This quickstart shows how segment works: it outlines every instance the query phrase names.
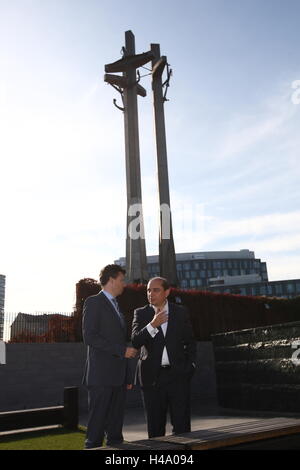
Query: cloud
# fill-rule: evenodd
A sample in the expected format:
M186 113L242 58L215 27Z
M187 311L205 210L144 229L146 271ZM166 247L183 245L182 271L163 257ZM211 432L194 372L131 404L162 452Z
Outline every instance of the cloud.
M287 131L286 126L290 124L298 110L296 106L292 104L290 97L290 90L284 82L280 91L265 99L264 103L259 103L256 107L255 112L237 112L229 118L224 129L222 138L219 145L219 150L216 157L222 160L235 157L245 153L254 148L257 144L261 144L265 141L270 144L273 138L277 139L279 135L283 135Z
M271 213L259 216L246 218L227 220L211 219L211 224L205 228L210 231L211 235L215 233L217 237L225 238L228 236L240 237L245 235L258 237L270 234L286 233L295 232L300 233L300 211L295 211L288 213Z

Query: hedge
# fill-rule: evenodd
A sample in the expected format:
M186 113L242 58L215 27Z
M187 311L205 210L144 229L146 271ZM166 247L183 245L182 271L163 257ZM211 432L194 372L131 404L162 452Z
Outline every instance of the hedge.
M172 287L169 299L173 302L186 306L189 312L195 336L198 341L209 341L213 334L224 332L288 322L300 321L300 297L288 299L283 298L259 297L228 294L221 294L204 291L192 290L183 290ZM132 284L125 287L124 291L118 300L120 307L124 314L128 325L128 339L130 338L133 313L135 309L146 304L147 300L146 285L136 285ZM79 281L76 285L76 300L75 315L77 327L77 340L81 339L81 330L80 326L84 301L88 296L97 294L100 290L100 284L93 279L87 278Z

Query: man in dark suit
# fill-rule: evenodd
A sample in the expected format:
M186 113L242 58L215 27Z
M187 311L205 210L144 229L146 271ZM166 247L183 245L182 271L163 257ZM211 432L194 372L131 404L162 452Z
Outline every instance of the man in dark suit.
M149 437L165 436L166 417L169 408L174 435L191 431L190 416L190 381L195 367L196 349L196 343L194 339L191 325L186 308L168 302L167 298L170 292L170 288L166 279L157 277L150 280L147 287L149 305L135 310L132 329L132 344L137 349L141 348L139 360L137 366L137 374L142 389L147 418L148 431Z
M132 388L132 381L128 374L128 358L133 358L136 354L136 349L127 346L126 339L126 323L117 303L116 297L122 293L124 288L125 270L119 265L108 265L100 272L100 282L102 289L100 293L86 298L83 309L83 339L88 348L86 365L83 380L88 389L88 398L89 410L85 448L101 447L106 433L108 446L123 442L122 433L126 388Z

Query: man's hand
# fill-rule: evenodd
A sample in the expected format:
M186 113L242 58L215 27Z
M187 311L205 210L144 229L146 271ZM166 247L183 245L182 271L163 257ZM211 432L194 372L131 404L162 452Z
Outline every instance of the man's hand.
M138 350L132 347L127 347L125 351L125 358L134 358L136 355Z
M157 328L168 321L168 314L165 312L167 311L161 310L163 311L158 311L154 316L151 322L151 324L153 328Z
M133 388L133 384L127 384L126 387L127 390L132 390Z

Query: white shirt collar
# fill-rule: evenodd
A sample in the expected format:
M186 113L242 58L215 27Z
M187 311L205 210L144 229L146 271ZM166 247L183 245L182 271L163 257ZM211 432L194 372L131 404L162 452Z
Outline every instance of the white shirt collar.
M169 305L167 300L166 302L163 309L168 315L169 312ZM150 305L154 310L156 315L158 308L151 304Z
M104 289L102 289L103 294L110 300L112 300L116 298L110 293Z

